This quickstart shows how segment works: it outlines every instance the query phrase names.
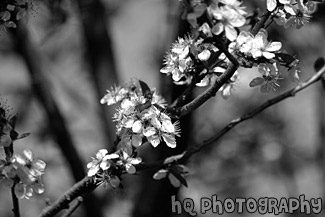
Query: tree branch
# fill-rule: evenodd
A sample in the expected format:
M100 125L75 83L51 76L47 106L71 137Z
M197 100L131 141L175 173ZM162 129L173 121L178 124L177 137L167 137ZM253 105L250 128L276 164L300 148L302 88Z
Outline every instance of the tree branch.
M76 198L72 205L70 205L69 209L60 217L67 217L71 216L76 209L80 206L83 201L83 198L80 196Z
M11 193L13 205L13 210L12 210L14 214L14 217L20 217L19 202L17 197L15 193L15 183L11 188Z
M66 192L56 201L49 206L44 209L39 216L40 217L50 217L54 216L62 210L67 208L69 207L69 203L71 202L78 197L86 194L93 191L98 185L93 180L93 178L87 176L73 186Z
M266 10L265 14L263 14L261 18L251 30L251 33L254 35L256 35L259 31L262 27L263 28L268 19L271 15L271 12L267 11Z
M240 123L249 119L260 113L269 107L289 97L293 97L297 93L301 91L316 82L322 79L325 72L325 65L313 76L305 82L302 83L288 91L274 98L267 101L261 105L245 115L232 121L218 133L206 140L202 143L194 147L187 150L184 155L179 161L181 163L187 161L190 157L204 148L219 140L223 136L229 131ZM43 211L39 217L49 217L53 216L63 209L67 207L70 202L79 196L92 191L98 186L93 180L92 178L86 177L84 179L77 183L69 190L55 202ZM161 160L155 163L145 164L136 165L137 171L147 169L152 169L162 167L165 161Z
M267 101L261 105L245 115L239 118L233 120L217 134L204 141L203 143L193 147L186 151L185 155L182 159L182 161L186 161L187 160L194 154L198 152L202 149L217 141L229 131L240 123L249 119L253 117L261 112L267 108L289 97L293 97L297 93L314 83L322 79L324 79L323 76L325 72L325 66L324 66L313 76L306 81L302 83L288 91L274 98Z
M208 89L198 96L193 100L179 109L179 116L183 116L191 112L199 107L212 97L216 95L217 92L226 81L230 79L238 68L239 64L235 57L229 53L229 51L225 48L220 47L222 52L226 55L230 62L226 71L221 75L215 78L215 79Z

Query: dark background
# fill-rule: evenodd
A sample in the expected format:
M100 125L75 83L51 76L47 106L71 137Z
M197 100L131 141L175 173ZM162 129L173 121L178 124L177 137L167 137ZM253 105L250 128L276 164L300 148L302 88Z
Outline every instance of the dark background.
M163 54L178 34L182 34L187 28L179 18L178 1L149 0L53 1L47 1L34 3L29 19L22 22L27 28L13 32L2 32L0 39L0 92L3 99L13 108L12 113L19 113L17 131L32 133L28 138L15 142L16 153L28 148L48 165L43 179L46 189L44 194L35 196L28 200L20 200L22 217L37 216L46 203L55 200L79 179L84 171L71 173L71 165L76 158L71 150L63 151L70 143L80 156L81 165L75 166L86 170L86 165L100 148L109 148L114 138L114 124L110 117L115 110L99 104L99 100L112 85L125 82L132 78L138 78L157 88L170 101L175 90L170 83L171 78L161 75L159 71ZM239 125L216 144L193 157L189 163L191 173L187 178L189 187L179 189L179 199L188 197L199 203L200 198L217 194L219 198L252 197L257 199L261 197L297 197L302 193L308 198L325 197L324 147L325 143L324 126L324 90L319 82L295 96L268 109L253 119ZM259 73L255 70L239 69L240 79L231 97L226 101L218 95L196 111L188 118L181 120L189 127L183 130L181 147L194 145L215 134L231 120L248 112L266 100L296 85L286 79L280 80L281 88L275 93L261 94L258 88L250 88L248 84ZM177 192L166 182L150 181L153 171L143 174L123 179L125 190L105 189L101 186L95 191L98 211L103 216L168 216L168 195L162 196L163 192ZM284 29L273 24L270 28L270 38L274 41L281 41L285 50L299 55L302 66L302 81L314 74L313 64L317 57L325 55L324 7L320 7L311 23L301 29ZM10 193L8 189L0 186L0 216L12 216ZM166 150L154 150L150 147L144 147L140 150L144 160L153 160L165 156ZM81 208L73 216L90 216L93 206ZM252 9L259 5L264 9L262 1L249 1L248 8ZM256 213L239 215L241 216L261 216ZM239 216L235 212L226 216ZM216 216L210 213L203 216ZM298 213L290 216L303 216Z

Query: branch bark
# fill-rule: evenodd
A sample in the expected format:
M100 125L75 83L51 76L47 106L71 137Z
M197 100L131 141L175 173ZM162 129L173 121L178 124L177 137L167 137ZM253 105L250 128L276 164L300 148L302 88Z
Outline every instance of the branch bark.
M325 79L323 78L325 71L325 66L324 66L313 76L307 80L307 81L300 84L294 88L278 96L267 101L245 115L239 118L233 120L217 134L204 141L203 143L196 146L186 151L186 153L185 154L181 161L189 159L192 155L198 152L202 149L216 142L229 131L240 123L247 120L252 118L267 108L275 104L280 102L286 98L295 96L295 94L301 91L312 84L322 79Z
M54 216L62 210L68 208L69 208L70 201L71 202L78 197L86 194L93 191L98 185L93 181L93 179L87 176L77 183L66 192L56 201L49 206L44 209L39 216L40 217L52 217ZM97 210L93 210L94 213Z
M306 81L276 97L267 101L245 115L232 121L218 133L206 140L202 143L187 150L184 155L178 162L182 163L186 161L193 155L197 153L206 147L217 141L229 131L240 123L252 118L263 111L267 108L273 105L282 101L287 98L295 96L299 92L318 81L325 78L324 76L325 72L325 65L313 76ZM84 195L85 193L93 191L98 185L94 182L92 178L85 177L84 179L77 183L54 203L49 207L44 210L39 217L49 217L54 216L57 212L65 207L73 200L79 196ZM137 171L149 169L156 168L163 166L163 161L159 161L154 163L148 164L143 163L137 166Z
M231 78L237 69L238 69L239 65L238 61L229 53L227 49L222 49L222 51L227 57L230 61L230 62L226 71L221 75L215 79L209 88L189 103L185 105L180 108L179 116L183 116L193 111L203 104L212 97L216 95L217 92L225 82Z

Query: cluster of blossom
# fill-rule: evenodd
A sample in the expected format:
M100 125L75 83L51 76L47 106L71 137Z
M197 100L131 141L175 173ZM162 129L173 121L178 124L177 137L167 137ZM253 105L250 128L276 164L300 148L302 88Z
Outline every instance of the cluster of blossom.
M179 38L176 42L172 44L171 48L165 56L165 65L160 71L168 75L171 74L175 84L189 84L193 82L202 87L207 86L219 76L226 71L228 60L225 55L221 53L212 39L224 35L230 41L234 41L237 36L237 32L236 28L241 27L245 24L246 20L245 15L246 15L245 8L241 6L241 2L234 0L221 0L219 1L212 1L209 5L202 1L189 1L190 5L186 6L192 10L186 10L184 16L192 26L194 30L192 35L184 38ZM230 80L225 83L223 87L219 90L224 98L227 98L230 94L235 82L238 77L237 72Z
M32 8L34 1L30 0L2 0L0 4L0 26L1 30L5 29L6 27L9 28L16 28L16 24L15 22L21 19L27 15L29 8Z
M44 192L44 186L41 180L41 176L44 172L46 164L41 160L37 159L35 160L31 151L27 149L24 150L22 155L15 154L8 160L0 159L0 183L10 188L14 186L15 193L18 198L25 198L29 199L34 193L40 194Z
M240 0L183 0L185 9L182 15L192 26L191 34L177 39L165 56L164 65L160 72L171 76L175 84L184 85L208 86L218 81L219 77L227 72L231 57L236 58L240 66L248 68L256 67L262 76L253 79L249 84L250 87L260 86L261 92L266 93L276 89L279 85L277 80L282 79L281 67L285 67L294 81L299 80L300 62L296 57L281 51L283 43L269 40L267 30L263 28L259 28L258 32L248 30L257 19L257 15L249 17ZM116 87L108 92L100 102L109 105L120 103L120 107L114 117L117 124L117 133L119 141L116 153L108 154L107 150L100 150L92 162L88 164L89 171L88 176L98 178L102 181L116 187L120 185L120 171L132 174L136 172L134 165L141 163L141 159L136 157L136 149L145 143L149 143L156 148L162 141L172 148L176 147L176 137L180 134L176 123L164 112L166 108L163 100L142 81L138 81L124 87ZM291 0L266 0L267 9L269 12L266 16L283 26L299 28L308 22L316 6L313 1ZM173 185L178 188L180 184L187 185L184 177L188 172L186 167L177 163L183 156L175 156L166 159L161 169L154 174L154 179L168 178ZM225 99L229 96L238 78L237 70L229 80L224 82L219 91Z
M89 177L93 177L103 183L108 184L115 188L120 187L120 175L124 172L133 175L136 171L135 165L142 163L142 159L136 156L136 148L146 143L150 143L153 147L157 147L163 140L168 147L175 148L176 144L175 136L179 136L179 130L176 122L173 123L171 118L164 112L166 108L164 99L154 90L150 90L147 84L139 80L134 80L123 87L116 87L108 91L106 95L101 99L101 103L109 105L120 103L120 107L114 117L117 124L117 134L119 141L116 148L116 152L108 154L107 149L102 149L98 151L95 158L87 165Z
M41 180L41 176L44 172L46 165L43 161L38 159L34 159L32 152L29 150L24 150L22 155L14 154L13 151L13 142L18 139L22 139L28 135L28 133L19 135L15 130L15 126L16 116L11 117L7 115L7 111L2 107L4 107L1 102L0 107L0 146L4 151L6 157L0 157L0 183L10 188L14 187L15 193L18 198L25 198L29 199L34 193L40 194L44 192L44 186Z
M261 86L261 92L265 93L275 89L279 86L277 82L282 77L280 66L284 66L287 70L289 75L294 81L299 80L300 66L300 61L294 56L281 52L282 43L269 41L266 29L262 29L255 35L246 30L251 22L247 19L255 19L252 17L247 17L247 13L240 0L214 0L210 1L192 0L185 5L186 9L183 15L193 27L192 35L184 38L179 38L171 47L165 57L165 65L160 71L165 74L169 75L171 74L175 84L188 84L195 82L197 86L206 86L219 76L226 71L229 61L225 56L218 48L218 44L222 43L228 46L229 52L236 57L242 67L257 67L262 76L252 80L249 85L252 87L257 86ZM294 27L299 28L307 22L315 10L316 6L315 1L309 1L305 3L301 0L267 0L267 9L272 13L271 18L286 27ZM225 99L229 96L239 75L236 72L235 75L222 86L219 90Z
M315 12L316 8L316 3L312 1L309 1L304 4L303 0L267 0L267 10L274 13L275 18L274 19L278 24L285 27L286 28L293 27L300 28L304 25L309 22L312 13Z
M173 123L170 117L164 112L165 106L164 100L157 94L155 90L151 91L147 85L144 82L140 81L138 82L133 82L127 87L118 87L108 92L101 101L102 104L106 103L109 105L120 102L120 107L114 117L114 118L117 123L117 134L121 140L130 141L134 147L138 147L142 145L144 140L150 143L153 147L157 147L160 143L163 140L169 147L174 148L176 147L176 141L175 136L179 136L178 122Z
M128 174L132 174L136 173L135 165L140 164L143 160L139 157L131 157L135 153L130 149L125 146L120 148L114 153L108 154L108 151L105 149L101 149L96 153L96 157L91 162L87 164L88 172L88 177L94 177L100 183L109 184L114 188L118 188L120 185L120 176L125 170Z

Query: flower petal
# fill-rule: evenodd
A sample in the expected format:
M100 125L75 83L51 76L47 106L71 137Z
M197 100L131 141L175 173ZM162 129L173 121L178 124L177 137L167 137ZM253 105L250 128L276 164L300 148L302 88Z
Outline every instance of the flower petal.
M142 136L140 135L135 134L133 135L132 136L132 144L134 147L138 147L142 145Z
M277 0L267 0L267 10L271 12L271 11L275 10L275 9L277 6Z
M224 30L224 25L220 22L216 24L216 26L215 24L211 30L212 33L216 35L220 35Z
M165 134L166 133L162 134L163 139L166 143L168 147L172 148L176 148L176 140L174 136L173 135Z
M96 165L92 167L88 170L87 176L88 174L88 177L92 177L93 176L98 172L100 168L99 165Z
M23 156L24 156L26 160L32 162L33 160L33 155L31 151L32 150L26 149L23 151Z
M282 46L282 43L280 42L272 42L268 44L266 48L266 51L272 52L280 50Z
M143 135L147 137L152 136L155 134L156 134L157 131L156 130L154 127L148 127L143 130Z
M142 130L142 126L143 126L140 120L138 120L134 122L132 126L132 131L135 133L140 133Z
M212 53L208 50L206 49L204 50L200 53L198 55L198 59L200 59L202 61L206 61L210 58L211 54Z
M128 162L135 165L140 164L142 161L143 160L139 157L135 158L128 158Z
M273 53L264 51L263 53L262 51L263 56L267 59L271 59L275 57L275 54Z
M106 161L102 161L100 164L100 168L103 170L106 170L110 168L111 164L111 161L109 160L104 160Z
M109 152L105 149L101 149L96 153L96 157L97 159L101 159Z
M159 136L155 135L153 136L151 136L147 137L148 142L154 147L156 147L160 144L160 140Z
M232 41L236 40L237 36L238 35L236 30L233 26L229 25L226 25L225 28L225 34L227 38L231 41Z

